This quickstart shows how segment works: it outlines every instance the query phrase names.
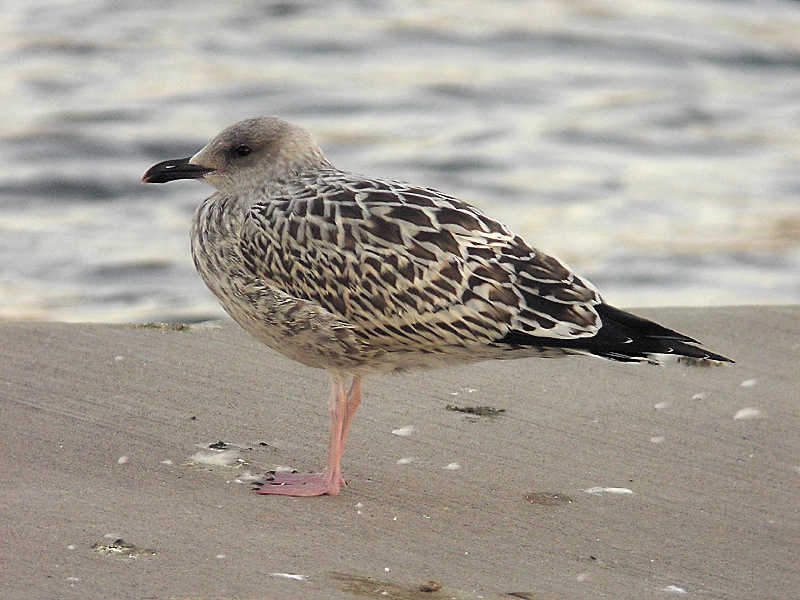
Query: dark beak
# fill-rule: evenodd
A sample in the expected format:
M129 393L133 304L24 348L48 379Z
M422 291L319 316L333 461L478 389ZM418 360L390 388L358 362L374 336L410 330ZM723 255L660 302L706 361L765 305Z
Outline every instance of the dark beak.
M157 164L148 169L142 179L142 183L164 183L180 179L192 179L201 178L215 169L189 163L190 158L168 160Z

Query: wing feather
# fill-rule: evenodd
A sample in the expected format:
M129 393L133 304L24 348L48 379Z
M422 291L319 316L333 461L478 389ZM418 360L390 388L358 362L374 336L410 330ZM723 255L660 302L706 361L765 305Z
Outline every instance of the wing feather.
M512 331L549 338L566 339L593 336L601 325L595 306L601 302L596 289L555 259L537 251L502 225L468 204L433 190L387 180L371 180L332 169L318 172L286 186L282 196L252 205L241 234L241 254L251 275L294 297L313 302L354 326L354 332L368 342L390 349L489 344L499 341Z

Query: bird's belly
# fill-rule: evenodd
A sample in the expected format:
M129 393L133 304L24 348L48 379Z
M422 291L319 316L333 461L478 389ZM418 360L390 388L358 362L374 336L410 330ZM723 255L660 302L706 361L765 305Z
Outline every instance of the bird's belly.
M371 348L355 335L351 326L331 313L312 303L292 296L280 289L250 275L242 262L225 253L223 249L212 250L194 245L193 256L198 273L224 309L238 324L255 338L286 357L311 367L346 373L361 372L365 365L375 360L384 351Z

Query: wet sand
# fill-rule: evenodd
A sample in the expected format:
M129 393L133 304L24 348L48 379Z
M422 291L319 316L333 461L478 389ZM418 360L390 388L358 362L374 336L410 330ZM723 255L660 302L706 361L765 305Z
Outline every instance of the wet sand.
M645 309L637 312L703 341L705 346L738 361L727 367L621 365L586 357L487 363L444 371L369 378L343 462L349 485L339 496L305 499L256 496L250 483L267 469L284 466L306 471L321 466L326 448L327 374L294 364L252 341L230 321L186 328L20 322L0 322L0 394L2 398L2 599L139 598L247 599L326 598L650 598L779 599L795 597L800 577L798 414L800 407L800 307L738 307L701 309ZM503 412L483 417L448 407L488 406Z

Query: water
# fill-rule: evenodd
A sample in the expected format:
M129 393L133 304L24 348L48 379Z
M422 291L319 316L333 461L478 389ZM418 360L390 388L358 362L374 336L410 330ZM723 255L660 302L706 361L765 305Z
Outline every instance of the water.
M211 189L194 181L142 187L140 176L154 162L192 154L226 125L257 114L276 114L309 128L334 164L352 171L428 185L476 204L543 250L556 255L598 285L608 301L622 306L799 303L800 291L800 3L784 1L525 2L521 1L237 1L73 1L5 0L2 8L0 114L0 317L79 321L190 321L223 315L194 272L187 243L191 213Z

